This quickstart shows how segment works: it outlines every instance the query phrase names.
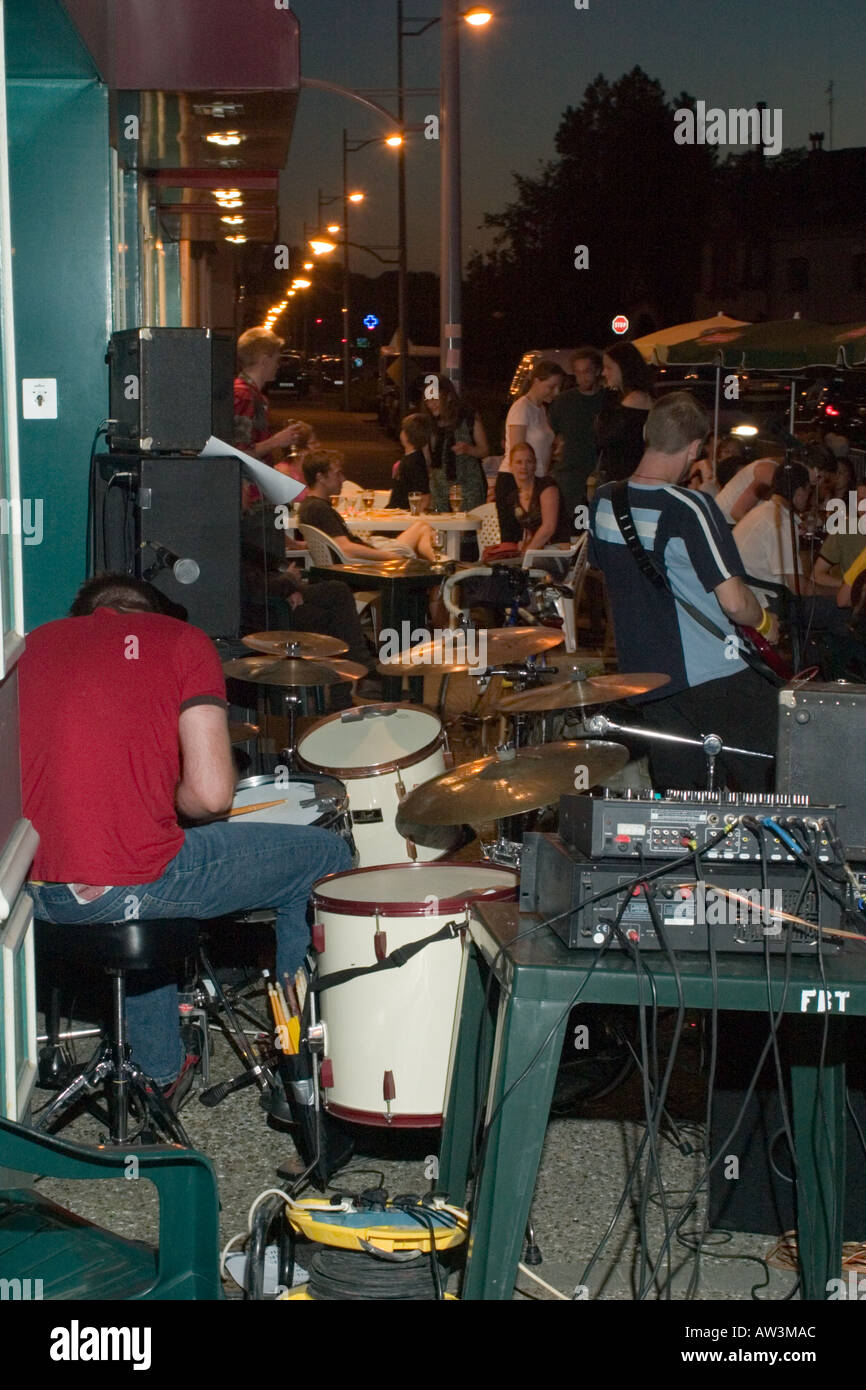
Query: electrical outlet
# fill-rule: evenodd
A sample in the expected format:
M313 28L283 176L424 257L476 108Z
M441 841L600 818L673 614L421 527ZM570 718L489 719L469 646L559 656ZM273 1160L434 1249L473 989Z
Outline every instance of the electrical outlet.
M57 390L57 380L53 378L23 378L22 383L22 414L24 419L56 419L58 415Z

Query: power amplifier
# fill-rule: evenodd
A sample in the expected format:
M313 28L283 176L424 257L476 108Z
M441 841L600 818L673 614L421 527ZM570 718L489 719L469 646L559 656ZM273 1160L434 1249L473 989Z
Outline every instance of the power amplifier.
M658 860L677 858L692 846L700 850L718 836L728 821L734 822L742 816L779 819L792 815L817 827L823 818L835 825L835 806L811 804L808 796L795 794L728 793L670 790L664 798L653 792L612 796L606 791L602 797L574 794L561 796L559 832L564 842L588 857L634 858ZM759 838L744 826L735 825L721 842L706 854L707 861L761 861ZM795 864L799 858L780 841L765 841L769 861ZM833 858L827 836L819 833L817 859L828 862Z
M817 925L819 918L817 897L801 866L776 863L768 865L766 886L762 884L760 865L716 862L703 866L704 882L697 881L692 867L669 871L643 884L632 866L613 859L592 860L565 845L559 836L530 832L524 836L520 886L520 911L542 915L569 948L598 949L605 945L621 950L622 944L612 927L620 907L627 902L619 927L628 941L643 950L661 950L647 897L651 897L671 950L707 952L709 933L717 951L763 952L765 941L773 953L785 953L790 938L793 953L817 954L817 933L773 917L773 912L789 912ZM840 904L822 892L820 906L820 925L826 929L840 926ZM823 953L837 953L839 945L824 937Z

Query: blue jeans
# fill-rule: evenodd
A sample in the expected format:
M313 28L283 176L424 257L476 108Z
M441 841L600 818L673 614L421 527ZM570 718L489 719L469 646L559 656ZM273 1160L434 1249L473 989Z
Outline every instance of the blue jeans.
M27 883L38 917L69 925L141 919L212 918L243 909L276 908L277 973L293 976L302 963L309 941L306 913L312 883L324 875L352 868L351 852L338 834L316 827L284 825L243 825L221 822L186 830L184 844L157 881L113 888L92 903L78 904L65 885ZM177 987L171 985L136 995L128 994L127 1023L131 1050L142 1069L161 1086L176 1078L185 1057L179 1034Z

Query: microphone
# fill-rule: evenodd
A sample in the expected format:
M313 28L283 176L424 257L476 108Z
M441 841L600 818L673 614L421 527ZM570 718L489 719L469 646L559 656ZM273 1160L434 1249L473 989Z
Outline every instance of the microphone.
M587 722L587 727L591 733L602 735L610 732L613 727L610 720L604 715L597 714L591 717Z
M154 541L142 541L140 549L149 548L154 554L155 560L142 575L143 580L148 582L164 569L171 569L176 580L181 584L192 584L200 577L200 567L193 558L183 558Z

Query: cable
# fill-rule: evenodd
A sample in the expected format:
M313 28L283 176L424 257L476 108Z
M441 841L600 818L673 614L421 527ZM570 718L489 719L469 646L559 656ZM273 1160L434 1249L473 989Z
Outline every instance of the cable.
M366 1252L319 1246L310 1257L308 1291L313 1301L431 1301L431 1285L428 1265L419 1250L417 1259L395 1263ZM441 1285L447 1273L433 1252L431 1256Z

